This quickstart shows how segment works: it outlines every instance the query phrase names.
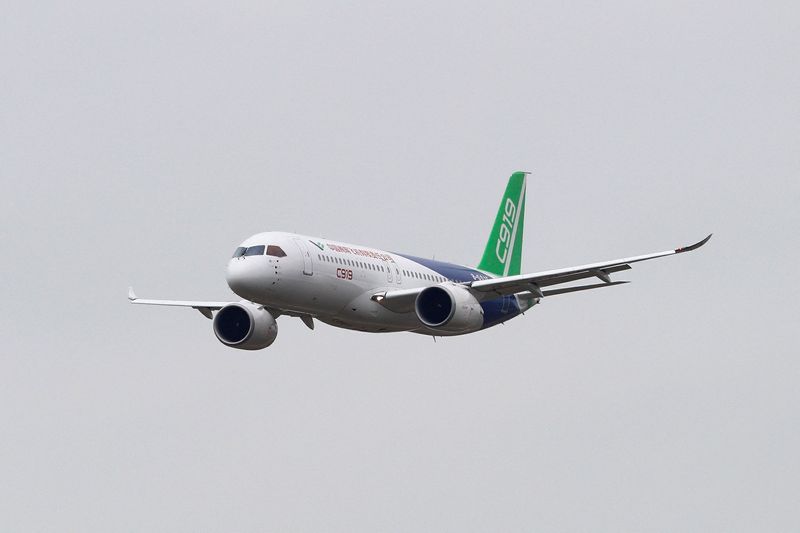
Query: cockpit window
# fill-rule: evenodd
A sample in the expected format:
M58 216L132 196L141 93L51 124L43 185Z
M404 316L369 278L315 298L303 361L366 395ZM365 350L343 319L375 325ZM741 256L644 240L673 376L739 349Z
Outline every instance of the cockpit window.
M252 246L247 248L244 254L246 256L262 255L264 254L265 246L263 245L258 245L256 246Z
M281 247L274 245L269 245L267 248L266 254L270 256L279 257L286 257L286 254Z
M232 257L235 258L240 257L245 254L246 248L244 247L238 247L235 251Z

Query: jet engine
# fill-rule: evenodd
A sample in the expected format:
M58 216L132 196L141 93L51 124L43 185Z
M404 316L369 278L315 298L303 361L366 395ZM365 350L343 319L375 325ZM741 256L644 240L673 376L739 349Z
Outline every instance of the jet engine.
M261 306L247 301L228 304L217 312L213 321L213 329L216 336L224 345L234 348L249 350L256 350L266 348L274 342L277 336L277 323L274 317Z
M420 321L427 327L440 331L444 334L455 334L466 333L479 330L483 324L483 311L477 299L464 287L438 285L426 288L417 296L415 304L415 312Z

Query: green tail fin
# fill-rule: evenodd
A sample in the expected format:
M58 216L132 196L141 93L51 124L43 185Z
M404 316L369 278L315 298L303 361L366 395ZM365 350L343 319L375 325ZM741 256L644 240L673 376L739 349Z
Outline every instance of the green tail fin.
M493 227L481 261L477 268L482 271L500 276L507 276L521 274L521 253L523 238L525 203L526 179L527 172L515 172L510 178Z

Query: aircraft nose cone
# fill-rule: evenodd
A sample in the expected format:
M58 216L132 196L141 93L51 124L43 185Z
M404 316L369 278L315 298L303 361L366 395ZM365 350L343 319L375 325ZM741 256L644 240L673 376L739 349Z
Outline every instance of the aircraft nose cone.
M226 280L228 285L233 292L243 298L253 300L257 298L262 278L259 274L257 266L257 261L253 261L248 258L234 258L229 261L226 270Z

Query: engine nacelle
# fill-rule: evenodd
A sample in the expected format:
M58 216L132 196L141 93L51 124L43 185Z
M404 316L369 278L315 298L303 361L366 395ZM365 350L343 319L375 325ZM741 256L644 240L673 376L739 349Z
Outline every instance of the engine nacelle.
M466 333L479 330L483 325L483 311L477 299L465 288L454 286L437 285L426 288L416 297L415 308L416 314L420 321L426 326L446 334L453 334Z
M277 336L277 323L274 317L261 306L247 301L236 303L231 303L220 309L216 314L213 321L213 329L216 336L224 345L234 348L249 350L256 350L266 348L274 342Z

